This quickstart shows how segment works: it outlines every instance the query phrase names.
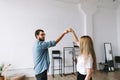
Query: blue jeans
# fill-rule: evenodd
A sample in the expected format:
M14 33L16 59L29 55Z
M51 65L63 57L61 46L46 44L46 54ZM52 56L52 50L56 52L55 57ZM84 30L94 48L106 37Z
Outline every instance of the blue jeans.
M45 71L37 75L35 75L36 79L37 80L47 80L47 70L45 70Z

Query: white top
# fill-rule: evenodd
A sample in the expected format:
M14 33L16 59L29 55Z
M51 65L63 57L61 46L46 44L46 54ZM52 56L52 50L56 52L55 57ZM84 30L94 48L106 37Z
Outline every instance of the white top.
M77 71L81 74L86 75L87 73L87 68L92 68L93 61L91 57L89 55L88 60L85 65L84 61L84 57L81 55L82 56L78 56L77 61Z

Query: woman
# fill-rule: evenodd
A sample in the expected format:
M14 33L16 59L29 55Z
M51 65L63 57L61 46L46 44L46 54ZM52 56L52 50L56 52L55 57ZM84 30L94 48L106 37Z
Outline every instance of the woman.
M77 80L92 80L92 74L96 69L96 58L94 49L92 39L88 36L86 35L81 37L79 41L73 29L70 28L69 31L70 32L72 33L76 43L79 47L80 49L80 54L77 58Z

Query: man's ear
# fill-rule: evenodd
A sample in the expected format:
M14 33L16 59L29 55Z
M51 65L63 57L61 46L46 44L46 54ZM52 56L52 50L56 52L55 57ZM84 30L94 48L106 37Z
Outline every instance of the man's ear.
M40 38L39 37L39 35L36 35L36 39Z

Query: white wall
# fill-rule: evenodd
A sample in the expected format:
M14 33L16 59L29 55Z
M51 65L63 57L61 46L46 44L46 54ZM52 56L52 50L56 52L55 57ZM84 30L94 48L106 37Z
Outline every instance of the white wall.
M34 35L34 31L39 28L41 28L45 30L46 34L46 40L52 40L56 38L60 34L68 27L73 27L77 34L80 34L78 35L79 37L81 33L82 35L82 19L78 9L77 10L77 5L73 4L65 3L56 1L48 0L6 0L8 1L1 0L0 3L0 37L1 35L0 44L0 63L8 63L12 64L11 69L16 69L33 68L32 49L35 39ZM69 35L65 35L65 36L61 42L54 48L50 48L50 50L55 49L59 49L62 51L64 46L73 46L72 41L73 43L73 39L70 33Z
M105 58L104 43L106 42L110 42L112 43L112 47L113 57L117 55L118 55L118 46L117 31L117 22L116 24L117 20L116 5L108 2L108 4L107 2L105 6L105 3L103 6L99 7L97 12L94 17L94 30L95 44L95 48L97 55L97 60L98 64L100 62L105 62Z
M117 32L118 44L118 51L117 56L120 56L120 4L117 9ZM117 66L120 67L120 65Z
M118 54L117 43L117 34L116 19L116 10L112 9L102 9L104 8L100 9L99 10L95 16L94 17L94 32L95 44L95 48L97 55L98 58L97 59L98 62L104 62L105 57L104 56L105 52L104 51L104 43L106 42L110 42L112 43L112 47L113 53L114 56Z
M95 47L95 50L97 58L97 63L101 62L105 62L105 58L104 43L107 42L111 42L112 44L112 48L113 56L117 55L118 53L117 37L117 25L116 20L117 22L116 18L117 19L116 11L118 3L116 2L111 1L113 0L102 0L97 2L96 0L91 0L87 1L84 1L80 3L81 5L81 7L85 13L88 18L86 18L88 22L83 25L88 25L83 27L85 27L89 29L85 29L88 31L89 35L93 34L93 39ZM98 64L98 68L99 70L99 66Z
M120 56L120 5L117 9L117 31L118 35L117 33L118 41L118 54L116 54Z

